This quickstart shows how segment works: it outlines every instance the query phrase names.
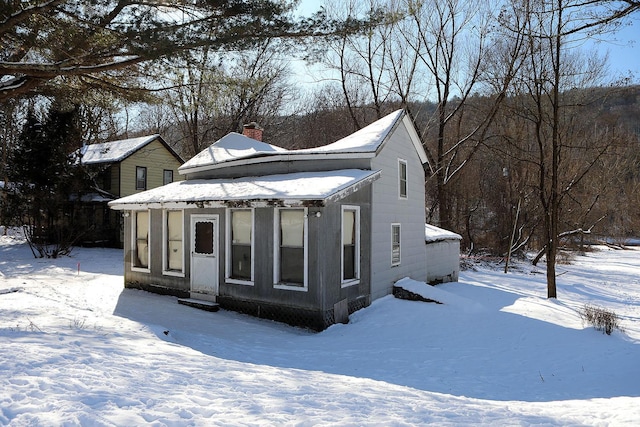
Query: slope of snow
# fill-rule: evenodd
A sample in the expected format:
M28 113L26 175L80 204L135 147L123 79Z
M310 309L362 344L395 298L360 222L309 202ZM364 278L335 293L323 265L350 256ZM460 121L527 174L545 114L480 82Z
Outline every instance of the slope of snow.
M575 259L574 264L559 266L558 300L545 299L544 273L523 263L515 272L480 267L462 273L460 281L432 287L406 279L405 285L434 294L444 305L400 300L388 296L351 315L350 323L316 333L223 310L213 314L177 304L175 298L122 288L122 251L109 249L76 249L69 258L36 261L20 239L4 236L0 242L0 425L122 426L127 425L397 425L559 425L638 425L640 418L640 250L600 250ZM586 302L616 311L624 329L608 336L582 324L577 312Z
M234 132L226 135L207 148L196 155L180 167L180 170L185 170L223 162L257 156L287 152L283 148L262 142Z
M182 202L189 203L215 201L226 201L233 200L250 201L260 200L271 201L275 199L282 200L324 200L353 186L377 178L380 171L352 169L343 170L293 173L251 177L221 179L177 181L163 186L121 198L109 204L113 209L126 209L129 204L155 204L159 205Z
M104 163L108 163L120 161L124 159L147 144L159 137L159 135L155 134L153 135L95 144L86 145L81 148L82 160L82 164L86 165Z

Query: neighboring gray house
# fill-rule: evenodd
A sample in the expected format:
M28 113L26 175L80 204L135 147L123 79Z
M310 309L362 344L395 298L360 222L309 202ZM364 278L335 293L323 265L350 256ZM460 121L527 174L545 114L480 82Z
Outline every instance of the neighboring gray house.
M180 167L179 171L187 179L110 202L112 209L122 210L125 217L125 286L200 300L216 301L223 307L289 323L323 329L379 298L391 293L394 282L405 277L426 281L428 276L425 237L425 181L423 165L427 159L411 119L403 110L399 110L330 145L311 149L288 150L262 142L260 133L251 128L255 139L235 133L225 136Z

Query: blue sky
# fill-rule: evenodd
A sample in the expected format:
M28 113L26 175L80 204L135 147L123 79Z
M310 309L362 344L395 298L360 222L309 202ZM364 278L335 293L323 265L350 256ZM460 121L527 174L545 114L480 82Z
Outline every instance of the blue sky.
M609 65L611 77L615 79L624 75L628 75L630 72L634 74L634 83L640 83L640 13L636 13L631 20L617 32L603 36L599 42L594 42L594 46L603 54L608 52L609 56ZM319 0L302 0L299 9L301 15L308 15L319 9L323 2Z

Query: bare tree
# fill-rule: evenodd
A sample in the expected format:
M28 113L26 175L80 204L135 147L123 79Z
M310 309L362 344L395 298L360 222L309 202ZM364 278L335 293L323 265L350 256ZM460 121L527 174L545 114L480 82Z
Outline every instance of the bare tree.
M611 149L615 140L605 137L588 119L586 105L595 100L585 88L603 83L604 62L593 53L587 58L577 55L573 28L581 23L571 14L577 4L571 0L555 0L551 1L513 2L510 11L504 10L502 16L507 28L515 29L526 36L527 42L526 60L514 83L515 93L510 103L512 113L519 118L518 125L526 130L527 140L517 142L519 152L515 156L533 167L535 180L532 184L538 196L543 227L542 252L546 257L547 291L548 298L556 298L556 260L561 238L579 232L589 231L592 227L584 227L587 221L594 225L598 220L590 215L599 198L598 193L585 198L578 204L573 196L602 159ZM581 215L571 215L574 219L581 216L578 222L582 224L576 229L562 229L567 223L568 215L563 209L580 208Z
M192 52L171 64L164 64L166 79L157 83L160 88L156 94L157 102L146 107L147 128L162 129L173 134L178 146L177 150L186 158L192 157L217 139L230 132L241 132L243 124L256 120L263 128L277 121L281 112L285 110L295 92L289 79L288 65L281 57L278 46L273 42L266 41L254 49L233 53L216 51L206 48ZM153 112L164 111L164 115Z

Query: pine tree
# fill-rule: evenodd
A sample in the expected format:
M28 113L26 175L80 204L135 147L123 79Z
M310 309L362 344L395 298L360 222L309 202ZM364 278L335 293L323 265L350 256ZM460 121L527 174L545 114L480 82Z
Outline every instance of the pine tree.
M16 190L13 195L14 205L24 225L26 235L35 257L56 257L70 253L72 245L79 236L79 231L73 225L73 212L69 211L71 192L80 192L86 187L82 172L76 158L73 154L80 143L81 139L77 120L78 116L76 108L64 110L59 104L53 103L42 125L33 112L29 112L15 148L12 153L12 166L10 172L10 179Z

